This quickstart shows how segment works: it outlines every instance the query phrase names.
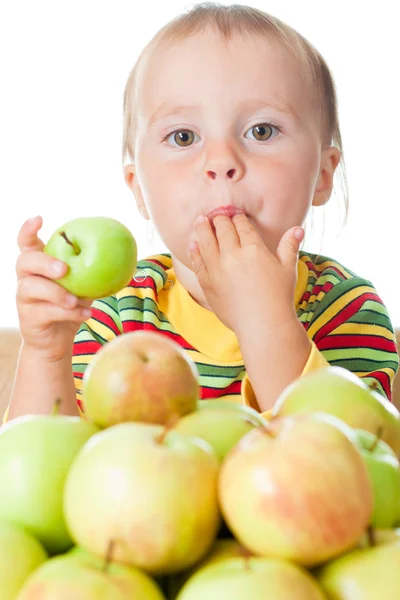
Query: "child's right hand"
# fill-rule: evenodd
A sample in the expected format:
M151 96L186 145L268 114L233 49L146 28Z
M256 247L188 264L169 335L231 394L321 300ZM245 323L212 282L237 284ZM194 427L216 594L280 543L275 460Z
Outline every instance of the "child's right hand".
M18 282L16 299L19 318L21 335L24 341L24 346L41 352L45 358L51 361L60 360L67 356L71 357L73 341L81 323L89 318L91 314L90 307L93 299L82 299L72 295L55 281L67 273L68 266L43 252L44 244L40 239L37 234L42 225L42 217L36 217L32 222L27 220L21 228L18 237L18 245L21 252L17 260L16 269Z

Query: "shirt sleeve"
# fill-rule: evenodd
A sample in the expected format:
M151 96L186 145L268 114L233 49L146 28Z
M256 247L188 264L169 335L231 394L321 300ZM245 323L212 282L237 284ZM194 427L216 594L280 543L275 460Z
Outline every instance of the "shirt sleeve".
M77 403L81 416L84 416L83 387L83 378L87 368L100 348L106 343L112 340L118 335L122 334L122 326L118 308L118 303L115 296L111 296L100 300L95 300L92 304L92 316L80 326L74 340L72 356L72 368L75 385Z
M375 383L377 391L391 401L394 376L399 368L399 358L394 330L384 303L370 282L355 277L350 280L345 280L333 288L334 293L326 294L314 313L306 331L312 343L310 354L301 376L325 366L340 366L354 373L368 384ZM250 382L246 374L242 383L242 402L260 411ZM262 414L268 418L269 411Z

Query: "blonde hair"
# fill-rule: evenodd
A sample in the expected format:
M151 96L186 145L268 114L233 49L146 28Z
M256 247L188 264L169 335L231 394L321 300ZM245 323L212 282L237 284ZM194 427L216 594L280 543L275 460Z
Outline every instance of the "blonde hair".
M123 130L122 159L123 165L127 155L132 163L135 157L135 136L136 116L135 109L137 105L138 89L137 85L139 70L146 67L161 46L181 41L192 35L200 33L207 29L211 29L219 33L227 43L234 35L260 35L282 45L301 68L305 78L309 81L310 96L315 105L315 113L320 125L321 140L324 147L335 146L341 151L341 158L335 173L335 178L339 173L343 195L345 212L344 225L348 215L348 188L341 133L339 124L337 98L334 80L327 63L315 47L294 29L277 18L253 7L237 4L227 6L212 2L203 2L174 18L158 31L142 51L128 77L123 96Z

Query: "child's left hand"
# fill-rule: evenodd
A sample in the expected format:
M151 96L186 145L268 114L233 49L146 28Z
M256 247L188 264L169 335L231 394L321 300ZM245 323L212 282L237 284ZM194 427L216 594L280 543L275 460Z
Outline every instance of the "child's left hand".
M275 256L266 246L244 213L231 217L219 215L213 219L216 236L207 217L201 224L196 220L195 226L198 241L190 245L188 250L193 270L212 310L225 325L235 332L240 341L242 335L277 332L281 326L296 319L294 303L294 293L297 276L297 266L299 246L304 234L303 227L294 227L285 232L280 241ZM300 233L299 239L295 235L296 231Z

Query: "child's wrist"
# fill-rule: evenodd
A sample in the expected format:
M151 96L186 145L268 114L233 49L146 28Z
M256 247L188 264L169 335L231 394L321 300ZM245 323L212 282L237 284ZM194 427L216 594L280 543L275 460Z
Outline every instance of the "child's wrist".
M72 356L72 344L62 349L55 350L42 348L30 345L23 341L20 350L20 356L23 355L25 360L27 360L56 367L62 366L68 363L69 367L71 366Z

